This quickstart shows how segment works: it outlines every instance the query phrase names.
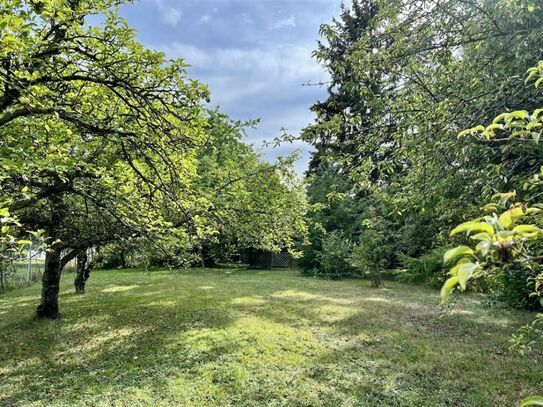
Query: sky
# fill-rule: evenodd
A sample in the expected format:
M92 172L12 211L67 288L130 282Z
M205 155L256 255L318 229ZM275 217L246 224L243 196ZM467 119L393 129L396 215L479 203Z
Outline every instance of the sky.
M291 134L296 134L315 119L309 108L315 101L326 99L326 88L321 86L303 86L309 83L314 84L328 80L326 72L311 56L317 44L319 27L339 14L340 0L140 0L122 7L121 14L138 33L138 39L149 48L164 51L169 58L182 57L190 66L188 75L208 85L211 93L211 107L220 106L220 110L239 120L261 119L258 129L249 131L248 142L261 149L263 140L270 141L281 134L281 129L285 128ZM263 149L264 158L271 161L278 156L285 156L296 150L300 150L301 156L295 167L300 174L306 169L309 156L309 148L300 141L273 149L270 147Z

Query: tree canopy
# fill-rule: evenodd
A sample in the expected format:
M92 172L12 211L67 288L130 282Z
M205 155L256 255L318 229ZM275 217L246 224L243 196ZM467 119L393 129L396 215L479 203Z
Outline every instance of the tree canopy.
M54 317L58 315L58 284L62 267L82 250L120 240L146 238L156 246L168 241L204 240L220 232L217 227L231 222L231 234L242 235L241 228L248 232L247 221L257 224L258 242L269 247L291 246L292 236L303 229L301 218L303 198L291 200L285 197L296 193L283 172L288 164L267 165L239 141L239 134L230 136L219 128L230 125L216 114L208 115L204 103L208 98L207 87L188 77L183 59L167 60L162 52L148 50L135 40L135 33L117 13L118 1L21 1L3 0L0 12L0 146L2 153L0 172L1 204L29 230L43 230L48 248L39 316ZM91 15L101 20L98 25L86 24Z

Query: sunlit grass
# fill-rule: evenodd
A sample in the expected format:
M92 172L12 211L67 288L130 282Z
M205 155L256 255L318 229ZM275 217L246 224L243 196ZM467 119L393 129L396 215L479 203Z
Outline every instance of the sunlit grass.
M301 277L294 271L256 271L238 270L143 271L98 271L92 275L85 295L74 295L71 275L64 275L61 296L62 319L55 321L33 320L33 311L39 297L39 285L7 292L0 297L0 405L73 406L126 406L163 405L210 406L504 406L515 405L519 398L542 390L543 368L541 360L510 354L507 350L509 336L519 326L533 318L532 314L479 308L477 297L463 297L451 316L439 320L438 293L432 290L389 283L384 290L371 289L365 281L324 281Z

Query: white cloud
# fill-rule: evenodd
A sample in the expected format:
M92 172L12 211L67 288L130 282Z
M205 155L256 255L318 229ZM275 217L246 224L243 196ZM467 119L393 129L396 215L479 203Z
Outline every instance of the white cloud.
M205 78L200 78L212 82L239 81L245 95L253 86L255 93L263 87L269 87L273 89L276 85L287 84L300 86L310 81L314 82L326 79L324 71L311 57L313 45L304 46L298 45L287 45L265 49L222 48L218 49L201 48L188 44L176 42L169 45L160 47L169 56L182 58L196 70L200 73L205 72ZM231 95L241 91L232 89L229 93Z
M200 17L199 22L202 23L206 24L210 22L212 18L213 17L209 14L205 14Z
M183 15L182 11L176 8L169 4L168 4L167 0L155 0L156 5L159 11L161 18L167 23L173 26L177 25Z
M292 15L288 17L277 21L268 27L268 29L273 30L279 29L287 27L296 27L296 22L295 17L296 16Z
M288 45L258 49L227 48L217 49L203 48L177 42L160 48L170 57L181 57L193 67L189 69L189 76L195 77L208 85L211 92L213 106L219 104L222 110L240 120L262 118L257 130L249 131L250 138L258 147L264 139L268 141L281 134L280 128L284 127L292 134L296 134L314 120L314 114L309 111L309 105L322 96L323 90L317 87L302 87L304 83L324 81L328 79L327 74L311 57L313 45ZM285 145L278 149L265 148L265 157L269 160L301 148L303 157L296 167L301 174L308 159L308 147L302 143Z
M327 73L314 59L312 55L315 45L312 39L303 39L293 38L294 42L279 44L268 37L265 41L256 42L249 48L243 41L221 47L214 46L205 41L198 45L181 42L176 42L155 46L165 52L170 58L181 57L190 65L188 75L208 85L211 93L211 106L220 105L222 111L237 119L243 120L260 118L261 122L256 130L249 130L249 140L259 147L264 139L269 141L281 134L281 128L285 128L292 134L298 134L300 130L312 122L315 116L308 108L315 102L325 96L325 88L314 86L303 87L303 84L324 82L329 79ZM263 148L264 156L267 160L272 160L279 155L287 154L297 149L302 150L302 157L297 166L297 170L301 173L307 164L309 147L302 143L282 145L279 149Z

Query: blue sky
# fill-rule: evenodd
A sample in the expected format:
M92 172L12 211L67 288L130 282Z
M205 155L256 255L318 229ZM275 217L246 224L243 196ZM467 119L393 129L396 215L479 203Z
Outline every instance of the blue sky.
M260 147L263 140L271 140L280 134L283 127L295 135L314 119L309 108L315 101L326 97L326 89L318 86L301 86L307 83L327 80L327 74L310 55L316 46L320 24L328 22L339 13L340 0L141 0L122 8L121 13L138 32L138 39L150 48L162 50L170 57L182 57L190 66L189 75L207 84L210 88L213 106L220 105L220 109L236 119L244 120L260 118L261 122L257 129L250 132L248 141ZM302 173L307 165L308 148L300 143L264 150L264 158L271 160L278 155L285 155L297 149L303 150L302 158L297 164L297 170Z

